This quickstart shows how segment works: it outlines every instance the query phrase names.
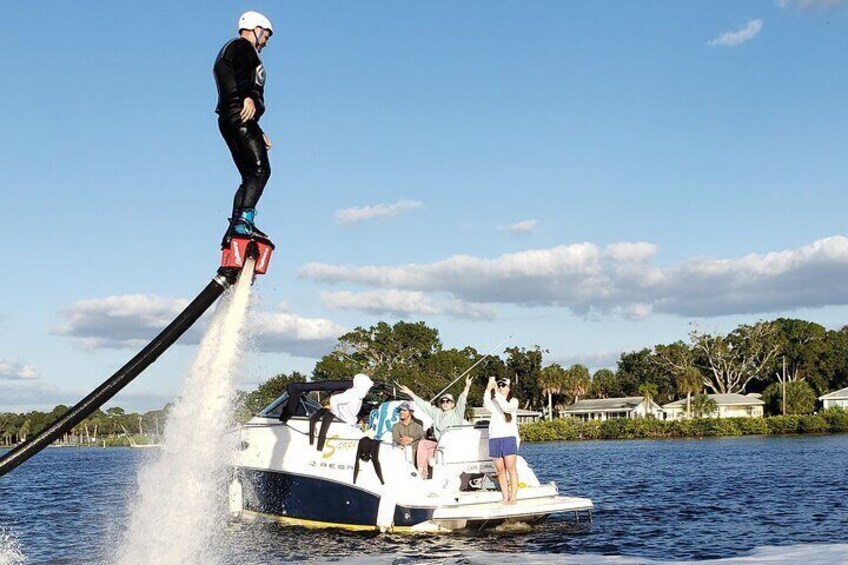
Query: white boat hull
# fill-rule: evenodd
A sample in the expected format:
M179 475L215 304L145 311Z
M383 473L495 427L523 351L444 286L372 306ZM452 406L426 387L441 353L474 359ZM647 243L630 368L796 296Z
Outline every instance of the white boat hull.
M379 454L382 482L373 463L360 461L355 478L357 446L364 433L341 422L332 422L322 451L309 443L309 421L296 417L284 423L274 419L257 417L239 429L240 447L233 459L234 478L230 493L230 509L233 515L245 519L270 519L299 526L418 532L447 532L461 529L493 526L509 521L536 522L552 514L567 512L591 512L593 505L589 499L560 496L554 483L542 485L522 457L518 457L519 490L516 505L504 505L492 479L479 488L481 477L494 475L494 469L487 453L487 430L466 426L450 430L442 436L432 468L432 478L424 481L415 468L410 450L392 445L389 438L381 444ZM469 478L478 480L478 490L470 490Z

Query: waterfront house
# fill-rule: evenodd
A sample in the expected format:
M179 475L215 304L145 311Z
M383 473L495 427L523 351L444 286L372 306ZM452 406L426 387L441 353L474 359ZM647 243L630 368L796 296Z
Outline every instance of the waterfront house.
M827 409L833 407L839 407L848 409L848 387L829 393L819 397L823 404L823 409Z
M630 397L580 400L567 408L558 412L560 416L578 419L583 421L594 420L627 419L640 418L649 416L661 419L663 412L661 407L652 400L646 404L645 398L640 396Z
M709 394L708 397L715 401L718 411L704 416L721 418L736 417L763 417L764 403L756 394L745 395L734 393L728 394ZM686 418L686 398L663 405L663 410L665 411L666 419L673 420Z
M536 422L540 420L542 413L534 411L522 409L519 409L517 415L517 422L520 424ZM491 413L483 407L472 407L472 413L471 422L475 424L480 421L487 421L490 419Z

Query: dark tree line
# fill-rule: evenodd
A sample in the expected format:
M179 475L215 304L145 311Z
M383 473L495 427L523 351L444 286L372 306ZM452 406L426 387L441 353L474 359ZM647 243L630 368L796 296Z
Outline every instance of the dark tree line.
M161 410L154 410L143 413L127 413L123 408L115 406L104 411L98 410L74 428L62 439L62 443L69 445L83 445L96 444L103 440L128 435L158 437L163 430L169 406ZM46 428L49 424L64 414L69 408L64 405L58 405L50 412L33 411L25 413L0 413L0 445L10 446L23 441Z
M662 404L681 398L695 399L705 393L762 393L769 413L806 413L815 410L817 396L848 386L848 325L836 331L802 320L782 318L739 327L727 334L691 331L687 339L621 354L616 369L599 369L592 374L583 364L566 367L543 360L547 351L538 346L505 348L501 354L485 357L473 347L445 348L436 329L425 324L400 321L392 325L381 322L369 328L359 327L340 337L335 349L317 361L311 376L299 373L277 374L251 392L238 392L235 418L243 422L282 394L288 382L312 380L345 380L362 371L379 381L408 385L424 398L431 398L478 361L482 361L469 373L475 378L469 395L469 406L482 406L482 394L489 376L510 378L522 408L543 411L564 407L579 399L643 396ZM168 408L143 413L127 413L119 406L93 414L64 438L66 443L86 444L123 434L158 434L163 430ZM0 445L14 444L39 431L68 409L61 404L50 412L0 413ZM698 410L709 412L703 397L698 399ZM448 389L456 395L463 387L462 381ZM788 395L783 403L783 387Z
M544 361L547 351L538 346L506 348L501 355L490 355L471 372L475 380L469 396L470 405L482 405L482 393L488 376L509 377L513 382L513 390L524 408L542 411L566 406L579 399L643 396L662 404L681 398L695 398L707 393L762 393L770 413L783 411L782 390L785 383L788 394L786 402L787 413L804 413L814 410L817 396L848 386L848 325L839 330L829 330L818 324L801 320L782 318L739 327L726 334L691 331L687 339L623 353L618 360L616 369L600 369L591 374L587 367L577 364L566 367ZM401 321L391 325L382 321L369 328L360 327L340 337L336 348L316 363L311 379L349 379L357 372L365 372L377 380L408 385L423 397L432 397L484 356L473 347L444 348L437 331L422 322L413 323ZM288 380L306 380L307 375L278 375L253 392L243 395L243 414L253 413L282 393ZM698 410L709 412L708 400L697 398ZM462 383L456 383L451 392L461 391Z

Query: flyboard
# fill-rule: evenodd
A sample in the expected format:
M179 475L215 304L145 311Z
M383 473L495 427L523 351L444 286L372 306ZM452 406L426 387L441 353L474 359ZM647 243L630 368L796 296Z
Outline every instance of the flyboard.
M238 278L240 274L254 276L266 273L275 246L268 238L260 236L232 235L225 239L222 246L221 266L214 277L189 305L159 334L134 357L87 396L51 423L43 430L17 446L0 459L0 477L13 470L79 424L132 381L178 340Z

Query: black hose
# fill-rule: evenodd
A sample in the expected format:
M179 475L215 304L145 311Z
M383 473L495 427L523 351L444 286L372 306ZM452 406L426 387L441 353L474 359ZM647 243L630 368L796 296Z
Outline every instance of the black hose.
M77 425L99 408L121 390L150 365L196 322L199 318L221 295L234 281L237 274L237 270L221 269L218 274L188 306L158 335L140 352L96 389L39 433L16 447L0 459L0 478L36 454Z

